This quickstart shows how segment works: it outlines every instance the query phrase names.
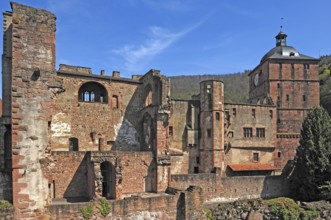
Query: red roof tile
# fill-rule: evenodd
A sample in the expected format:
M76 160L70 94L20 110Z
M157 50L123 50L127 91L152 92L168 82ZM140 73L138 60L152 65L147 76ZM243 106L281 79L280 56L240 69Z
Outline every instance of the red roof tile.
M276 169L272 164L268 164L252 163L247 163L245 164L229 164L228 166L234 171L251 171L258 170L262 171L271 170L276 170Z

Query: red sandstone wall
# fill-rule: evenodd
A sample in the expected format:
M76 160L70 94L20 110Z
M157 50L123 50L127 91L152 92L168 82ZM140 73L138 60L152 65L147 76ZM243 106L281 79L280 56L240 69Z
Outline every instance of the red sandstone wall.
M128 115L133 114L132 109L139 109L139 103L131 103L137 90L138 82L134 83L111 81L107 79L97 78L93 79L81 77L73 77L69 74L65 76L61 76L66 91L57 97L56 101L55 112L52 119L52 150L68 150L69 146L69 138L74 137L79 140L79 150L98 150L100 137L104 139L105 150L115 149L115 145L120 149L140 150L140 145L138 138L140 134L137 130L139 117L133 121ZM108 93L108 103L86 102L78 102L78 92L81 85L91 81L97 82L105 87ZM112 104L111 100L113 95L119 96L119 108L115 108Z
M123 194L132 194L144 192L155 192L156 169L153 161L152 152L118 152L121 159L122 175L122 180L121 185Z

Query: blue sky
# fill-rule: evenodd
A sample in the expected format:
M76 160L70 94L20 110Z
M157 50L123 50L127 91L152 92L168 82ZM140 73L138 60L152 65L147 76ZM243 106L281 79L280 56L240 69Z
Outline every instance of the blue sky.
M17 0L17 2L53 12L57 18L57 66L62 63L72 65L91 67L94 73L99 73L102 68L110 75L113 70L120 71L122 76L129 77L134 74L144 74L150 69L158 69L167 76L197 74L221 74L244 71L255 67L265 53L275 46L275 36L280 30L281 17L284 17L283 30L288 36L287 44L293 46L300 52L317 58L321 55L331 54L330 0L290 0L265 1L259 0L124 0ZM0 7L1 11L11 10L9 1L1 0Z

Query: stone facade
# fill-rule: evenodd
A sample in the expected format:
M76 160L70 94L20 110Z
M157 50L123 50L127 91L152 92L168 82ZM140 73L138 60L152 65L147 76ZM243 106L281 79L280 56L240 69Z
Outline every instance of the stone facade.
M15 219L36 219L46 214L66 218L76 218L80 205L75 205L65 208L57 204L66 203L87 202L102 197L107 198L113 206L113 216L136 215L143 211L160 215L166 218L197 219L201 218L199 211L205 202L231 200L241 198L278 196L288 194L287 185L281 176L271 176L281 170L293 158L298 141L301 124L309 109L319 105L319 91L317 67L317 60L306 56L273 58L271 52L250 74L250 104L224 103L224 84L220 81L212 80L200 82L200 94L189 100L171 100L170 80L157 70L151 70L141 76L134 76L130 79L121 77L117 70L110 77L103 71L99 74L93 74L91 68L61 64L59 70L55 69L55 43L56 18L52 13L12 2L12 12L4 12L4 46L2 59L3 75L3 102L0 132L1 136L0 145L0 198L12 201L15 207ZM156 208L151 206L152 202L161 205Z

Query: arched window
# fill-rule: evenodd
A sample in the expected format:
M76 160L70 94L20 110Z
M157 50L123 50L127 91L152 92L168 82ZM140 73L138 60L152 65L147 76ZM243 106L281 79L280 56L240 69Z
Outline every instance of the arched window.
M93 102L108 103L108 95L107 91L105 87L99 83L95 82L88 82L84 84L79 88L79 95L78 95L80 103L81 102Z

